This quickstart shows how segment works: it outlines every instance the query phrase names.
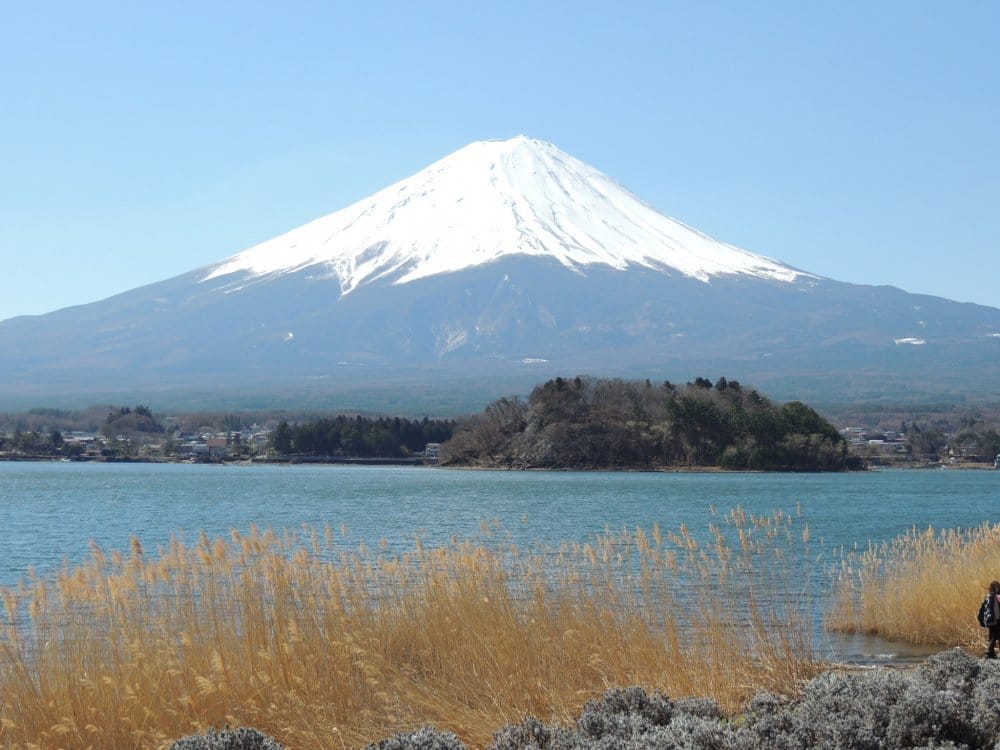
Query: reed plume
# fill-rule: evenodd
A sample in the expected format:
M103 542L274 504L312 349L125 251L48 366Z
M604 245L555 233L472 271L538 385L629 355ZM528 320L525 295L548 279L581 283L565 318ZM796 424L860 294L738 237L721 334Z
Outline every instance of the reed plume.
M974 615L990 581L1000 576L1000 525L985 524L971 529L913 529L895 539L843 557L835 590L834 604L826 625L833 630L877 634L890 639L935 646L959 646L972 650L983 643L985 632L976 623Z
M809 539L796 518L780 513L758 518L737 509L697 536L686 527L609 531L589 542L523 549L493 526L478 542L462 540L434 549L418 541L405 553L343 548L343 535L324 529L232 531L228 539L200 536L191 544L178 536L152 554L136 539L127 553L108 553L94 545L89 563L63 569L50 581L34 577L3 593L5 612L0 640L0 745L11 748L164 747L173 739L213 727L252 726L295 749L349 748L430 723L455 733L471 746L483 746L495 729L533 715L547 721L567 721L611 686L637 685L674 696L708 696L734 711L760 689L790 694L822 668L812 651L812 596L799 563Z

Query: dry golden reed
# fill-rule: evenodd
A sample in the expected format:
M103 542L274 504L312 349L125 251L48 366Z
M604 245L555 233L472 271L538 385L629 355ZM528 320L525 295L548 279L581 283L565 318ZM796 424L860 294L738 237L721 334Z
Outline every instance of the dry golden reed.
M985 632L978 625L974 616L991 580L1000 578L1000 525L984 524L973 529L911 530L900 537L844 559L835 592L833 609L827 620L827 627L838 631L878 634L891 639L936 646L958 646L973 650L982 647Z
M479 543L458 541L432 550L419 542L406 554L343 549L333 529L232 531L229 539L174 540L152 555L135 539L129 552L109 555L94 545L90 563L63 570L53 582L32 578L3 595L6 612L0 643L0 746L11 748L156 748L209 727L253 726L296 750L360 747L383 736L429 724L454 732L473 747L487 743L493 730L531 714L545 720L568 721L586 701L612 686L638 685L680 696L710 696L732 710L761 688L790 693L822 668L812 652L812 603L798 562L808 545L808 532L783 512L757 518L737 509L699 538L685 527L667 533L657 527L604 534L590 544L567 543L556 549L521 550L493 526Z

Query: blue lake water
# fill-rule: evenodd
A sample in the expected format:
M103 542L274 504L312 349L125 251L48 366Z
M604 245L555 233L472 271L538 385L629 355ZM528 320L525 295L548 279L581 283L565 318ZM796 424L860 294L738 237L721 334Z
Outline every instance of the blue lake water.
M539 472L462 471L408 467L187 465L183 464L0 463L0 586L14 584L32 566L44 576L67 560L71 563L88 558L91 539L107 550L126 549L133 534L151 551L181 531L192 541L200 529L214 536L251 527L297 528L303 525L348 527L346 543L375 545L384 538L393 551L409 549L418 533L427 544L445 543L453 537L476 538L483 521L498 520L519 544L586 541L605 530L651 526L655 522L670 530L685 523L698 533L714 520L712 506L722 513L738 505L753 513L800 509L811 530L814 547L832 561L834 549L888 540L911 529L968 527L1000 521L1000 471L919 470L837 474ZM919 657L919 650L866 637L835 641L836 657L864 661L885 653L901 659Z

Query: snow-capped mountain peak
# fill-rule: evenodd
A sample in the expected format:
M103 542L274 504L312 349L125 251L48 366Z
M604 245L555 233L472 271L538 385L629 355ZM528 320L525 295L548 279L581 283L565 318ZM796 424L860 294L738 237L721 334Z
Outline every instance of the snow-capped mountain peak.
M280 404L410 404L413 411L476 410L500 393L526 393L543 379L578 374L659 379L725 375L767 390L772 398L818 398L829 404L882 393L886 400L959 393L980 399L1000 392L1000 310L812 276L714 240L655 211L606 176L546 143L522 137L473 144L365 200L218 263L74 308L0 322L0 395L39 402L75 391L79 398L116 400L144 393L200 403L208 394L258 407L264 397Z
M207 269L203 282L240 272L240 279L285 274L313 267L318 275L335 276L344 295L370 281L387 278L398 284L481 265L512 255L552 257L568 268L584 272L587 266L599 264L622 270L634 265L709 281L714 275L737 274L787 281L809 275L773 260L715 240L682 223L661 214L601 172L545 142L520 136L511 139L474 142L411 176L341 210L237 254Z

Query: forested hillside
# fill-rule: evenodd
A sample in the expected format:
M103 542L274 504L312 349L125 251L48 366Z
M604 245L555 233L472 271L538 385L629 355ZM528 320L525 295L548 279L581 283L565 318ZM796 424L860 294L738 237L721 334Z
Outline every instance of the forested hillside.
M698 379L685 385L576 377L572 379L556 378L534 388L526 403L515 397L496 400L482 413L461 424L442 449L442 464L523 468L709 468L805 471L831 471L857 468L847 456L847 445L836 429L816 411L799 401L777 405L753 389L744 389L737 381Z

